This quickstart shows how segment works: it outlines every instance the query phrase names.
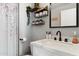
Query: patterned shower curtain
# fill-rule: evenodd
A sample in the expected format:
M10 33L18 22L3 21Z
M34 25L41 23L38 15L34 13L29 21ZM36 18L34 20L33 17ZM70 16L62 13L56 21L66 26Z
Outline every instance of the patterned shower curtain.
M6 37L7 43L7 48L6 46L7 50L4 52L6 52L5 56L7 54L8 55L18 55L18 34L19 36L18 31L18 17L19 15L18 14L19 10L18 12L19 7L18 9L18 4L16 3L0 3L0 19L5 21L6 26L5 24L5 26L7 30L6 31L6 35L7 39ZM0 25L1 25L1 24L0 23Z

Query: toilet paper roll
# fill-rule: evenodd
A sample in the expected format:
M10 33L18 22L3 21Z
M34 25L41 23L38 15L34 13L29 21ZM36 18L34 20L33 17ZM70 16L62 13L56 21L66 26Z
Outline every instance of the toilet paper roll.
M25 38L23 38L23 42L27 41L27 39Z

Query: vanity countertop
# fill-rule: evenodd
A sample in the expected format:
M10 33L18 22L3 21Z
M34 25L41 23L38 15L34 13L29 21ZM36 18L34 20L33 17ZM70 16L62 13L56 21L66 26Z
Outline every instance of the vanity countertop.
M79 56L79 44L74 44L70 42L68 42L56 41L52 39L43 39L41 40L36 41L30 43L33 45L37 45L38 47L38 45L45 48L46 49L52 50L52 49L63 52L71 54L77 56Z

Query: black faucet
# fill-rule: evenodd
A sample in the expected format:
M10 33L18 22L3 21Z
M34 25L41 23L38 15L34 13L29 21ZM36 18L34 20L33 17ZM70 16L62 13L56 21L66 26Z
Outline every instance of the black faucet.
M58 30L56 34L57 36L59 32L59 42L60 41L62 41L61 34L61 32L59 31Z

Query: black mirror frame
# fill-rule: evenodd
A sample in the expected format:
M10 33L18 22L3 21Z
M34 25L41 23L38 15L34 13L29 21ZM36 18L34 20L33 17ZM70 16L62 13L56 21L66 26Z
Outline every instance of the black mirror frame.
M78 27L79 23L78 25L79 14L78 16L79 12L79 10L78 12L79 8L78 7L79 3L76 3L76 26L57 26L55 27L51 26L51 4L50 2L49 9L49 28L72 28L70 27L74 28L72 27Z

